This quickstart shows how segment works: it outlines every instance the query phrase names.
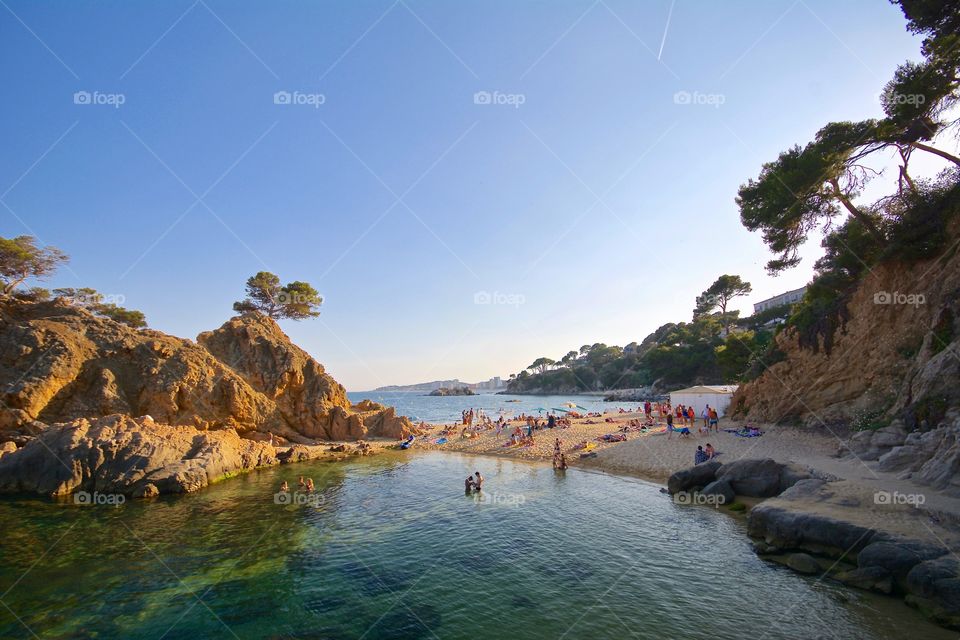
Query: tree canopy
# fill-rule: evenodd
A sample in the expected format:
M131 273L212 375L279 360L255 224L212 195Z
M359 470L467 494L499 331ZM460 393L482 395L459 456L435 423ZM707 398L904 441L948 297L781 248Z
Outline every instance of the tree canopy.
M54 246L38 247L36 238L29 236L19 236L11 239L0 237L0 281L2 281L2 293L8 295L28 278L43 279L53 274L59 266L69 260L68 256Z
M723 274L714 283L697 298L697 302L694 312L694 319L706 315L719 308L725 329L729 332L730 317L727 310L728 305L733 298L744 296L753 291L750 283L743 281L739 275L731 275Z
M257 312L274 319L284 319L300 320L320 315L319 309L324 299L308 282L294 281L282 286L278 276L269 272L261 271L246 281L246 299L233 303L234 310L240 312Z
M58 298L64 299L74 305L84 307L96 315L108 318L120 323L136 328L143 328L148 325L145 316L142 311L129 309L112 302L108 302L106 296L91 288L58 288L53 290L53 295Z

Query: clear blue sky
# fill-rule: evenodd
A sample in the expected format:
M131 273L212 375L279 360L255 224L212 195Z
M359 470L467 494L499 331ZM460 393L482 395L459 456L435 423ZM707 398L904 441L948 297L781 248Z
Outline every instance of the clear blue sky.
M762 269L769 256L760 237L741 228L734 198L738 186L789 145L806 142L827 121L880 115L877 94L900 62L919 58L919 41L906 33L899 9L884 0L629 1L269 2L30 2L3 0L0 15L3 150L0 156L0 236L30 234L69 253L73 261L45 286L91 286L145 312L152 327L189 338L226 321L247 277L262 269L313 283L326 298L321 318L282 327L351 390L450 377L471 381L518 371L539 355L558 357L584 343L627 344L669 321L689 320L695 296L722 273L740 274L754 285L754 295L740 306L806 283L819 248L814 238L801 267L774 280ZM277 91L323 94L323 105L273 103ZM485 91L518 104L475 104L474 93ZM124 104L74 104L74 93L109 102L119 93ZM474 304L477 292L499 293L493 300L523 304ZM677 104L674 95L685 90L696 104Z

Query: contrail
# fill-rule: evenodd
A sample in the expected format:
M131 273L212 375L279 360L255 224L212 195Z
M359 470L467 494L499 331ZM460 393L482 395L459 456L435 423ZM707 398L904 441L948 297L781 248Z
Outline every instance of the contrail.
M668 14L663 36L662 40L658 54L658 61L660 61L664 47L670 23L675 2L675 0L672 0Z

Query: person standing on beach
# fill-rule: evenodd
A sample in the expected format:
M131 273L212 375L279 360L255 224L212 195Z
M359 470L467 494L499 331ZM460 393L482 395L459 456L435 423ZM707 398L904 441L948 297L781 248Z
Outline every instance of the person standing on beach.
M719 417L718 412L714 409L710 409L710 425L718 434L719 430L718 424L719 422Z
M710 408L709 404L706 404L705 407L701 413L701 415L703 422L703 426L704 430L709 431L709 426Z
M673 413L667 413L666 418L667 430L668 440L671 439L674 428Z

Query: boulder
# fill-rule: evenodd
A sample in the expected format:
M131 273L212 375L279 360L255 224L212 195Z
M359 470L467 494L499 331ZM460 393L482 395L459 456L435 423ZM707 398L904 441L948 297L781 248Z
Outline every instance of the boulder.
M732 504L736 498L736 494L728 481L724 480L717 480L705 486L701 491L702 494L707 495L711 495L722 496L723 499L722 504Z
M895 585L899 590L905 592L907 588L907 576L914 567L922 562L937 558L948 552L945 548L908 540L896 541L874 541L859 552L857 564L860 569L868 569L879 568L892 577Z
M756 497L770 497L778 495L801 480L810 479L811 475L801 467L777 462L772 459L749 459L731 462L724 465L717 472L717 478L728 482L737 495Z
M721 462L713 460L674 473L669 477L667 485L668 490L671 495L684 491L688 491L704 487L712 482L716 479L717 470L721 468Z
M819 562L810 555L803 553L791 553L785 559L784 564L796 572L808 575L812 575L821 573L822 569Z
M766 544L779 549L804 551L835 558L854 557L879 535L876 530L815 513L790 509L780 505L763 503L751 509L748 518L748 533L751 537L763 540Z
M907 575L907 603L918 608L926 615L943 625L956 630L960 630L960 563L952 553L935 559L919 563Z
M873 591L889 595L893 593L893 577L884 567L874 566L863 568L858 568L834 574L833 578L849 586L861 589Z

